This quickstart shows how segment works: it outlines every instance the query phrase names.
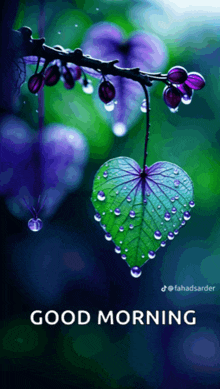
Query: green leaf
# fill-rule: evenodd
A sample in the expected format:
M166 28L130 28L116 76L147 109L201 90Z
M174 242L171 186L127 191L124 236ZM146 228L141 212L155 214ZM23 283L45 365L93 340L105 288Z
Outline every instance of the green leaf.
M96 211L95 220L99 221L105 232L105 236L107 240L112 240L116 246L115 251L121 254L123 259L125 259L130 267L141 266L150 258L154 258L156 251L162 246L164 246L167 239L171 240L178 234L179 230L190 218L190 208L194 206L193 197L193 185L191 180L184 170L172 163L166 162L158 162L149 167L145 167L145 174L136 162L131 158L121 157L110 160L101 166L95 177L93 185L92 202Z

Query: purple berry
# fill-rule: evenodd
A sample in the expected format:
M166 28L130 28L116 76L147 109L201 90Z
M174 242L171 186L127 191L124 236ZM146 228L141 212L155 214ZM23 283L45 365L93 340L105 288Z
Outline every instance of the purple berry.
M60 73L59 69L57 65L53 65L53 66L48 67L45 72L45 85L50 86L54 86L59 81L60 77Z
M181 96L181 92L176 88L172 86L168 86L164 88L163 95L164 100L166 104L169 108L176 108L180 104L182 95Z
M65 81L64 83L64 87L67 89L72 89L74 87L75 83L75 77L74 70L72 68L68 68L66 65L63 69L63 77Z
M98 90L99 96L101 100L102 101L106 104L107 104L113 100L115 96L115 90L114 86L111 82L107 81L103 81L100 85Z
M190 72L192 73L189 73L186 81L185 82L186 85L193 89L198 90L202 89L205 85L205 80L201 74L194 72Z
M28 88L31 93L35 94L37 93L43 88L44 84L44 78L43 74L39 73L40 74L35 74L32 76L30 78L28 82Z
M175 66L170 69L167 76L168 81L175 84L180 84L184 83L187 78L187 73L186 69L180 66Z

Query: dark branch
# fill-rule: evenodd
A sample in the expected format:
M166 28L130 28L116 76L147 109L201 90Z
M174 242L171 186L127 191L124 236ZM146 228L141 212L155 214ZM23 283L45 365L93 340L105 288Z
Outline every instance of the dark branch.
M17 48L17 52L23 57L28 56L37 56L45 59L47 63L51 62L55 60L60 60L64 62L69 62L81 67L85 67L96 70L99 74L118 76L124 77L140 83L147 86L151 86L153 80L157 80L166 81L167 76L159 73L154 74L150 74L143 72L138 68L128 69L115 66L115 64L119 62L117 59L109 62L104 61L91 58L90 56L83 55L82 50L80 49L76 49L72 52L57 50L44 44L46 38L34 39L31 36L32 30L27 27L23 27L17 31L13 31Z

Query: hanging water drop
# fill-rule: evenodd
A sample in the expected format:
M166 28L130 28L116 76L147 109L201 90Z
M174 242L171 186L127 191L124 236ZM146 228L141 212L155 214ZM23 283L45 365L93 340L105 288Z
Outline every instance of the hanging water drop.
M183 215L184 219L184 220L188 221L191 217L190 213L187 211L186 212L185 211Z
M173 240L174 238L174 234L171 232L169 232L167 237L168 237L169 240Z
M112 239L112 237L110 233L106 233L105 238L107 241L111 241Z
M147 111L146 99L145 98L142 102L140 109L143 113L146 113Z
M104 104L104 106L106 110L106 111L110 112L114 110L115 105L113 101L109 102L108 104Z
M97 212L94 216L95 221L100 222L101 220L101 215L98 213Z
M121 258L124 260L126 260L126 258L127 258L125 254L122 254Z
M150 250L148 253L149 260L150 259L151 259L155 258L156 254L154 251Z
M167 221L169 221L171 217L169 213L170 212L166 212L164 216L164 219Z
M103 174L103 177L106 178L108 177L108 172L106 170Z
M195 205L194 201L190 201L189 204L189 205L191 208L195 206Z
M119 208L116 208L114 212L115 215L118 216L122 213L121 212Z
M172 113L174 113L178 112L178 107L174 108L169 108Z
M94 89L91 81L90 80L86 80L86 84L84 85L83 83L82 89L84 92L84 93L88 94L92 94Z
M130 272L132 276L132 277L137 278L141 276L142 272L140 267L136 266L132 267L132 268Z
M155 230L154 237L155 239L160 240L162 236L161 232L158 230L156 232Z
M115 252L118 254L122 253L121 252L121 250L120 246L116 246L115 248Z
M161 247L165 247L166 246L166 242L164 241L161 242Z
M105 199L105 195L103 191L99 191L97 195L97 199L100 201L104 201Z
M42 229L43 225L43 224L42 220L38 218L36 219L33 218L29 220L28 223L28 227L31 231L36 232L40 231Z
M124 227L122 226L120 226L119 231L122 232L124 231Z
M135 213L132 209L129 214L129 215L131 218L135 218Z

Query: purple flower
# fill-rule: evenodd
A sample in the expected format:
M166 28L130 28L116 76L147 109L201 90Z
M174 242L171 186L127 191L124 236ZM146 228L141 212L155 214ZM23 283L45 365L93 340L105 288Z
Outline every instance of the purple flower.
M151 34L140 32L135 33L125 41L123 33L116 25L108 23L101 23L90 28L82 45L83 54L89 55L95 58L107 61L118 59L119 61L118 66L124 68L131 68L138 67L143 71L147 71L152 72L157 70L164 65L167 56L165 48L160 39ZM139 83L120 77L108 76L107 80L112 82L115 88L117 99L117 105L115 105L113 112L109 113L107 117L109 118L113 126L113 131L118 135L124 135L128 127L132 125L134 121L138 116L140 110L137 102L143 100L143 90ZM100 78L100 73L84 68L84 71L93 76ZM99 102L100 111L105 113L103 109L103 104ZM123 127L123 131L114 131L119 128Z
M26 214L28 209L36 205L40 196L44 204L42 212L46 215L50 215L55 212L58 205L68 191L76 189L79 185L83 175L83 171L88 157L88 147L84 136L77 130L60 125L50 125L44 129L42 143L38 139L24 122L17 118L12 116L5 116L1 124L1 132L2 164L0 176L0 194L6 197L10 211L17 216L23 218Z

